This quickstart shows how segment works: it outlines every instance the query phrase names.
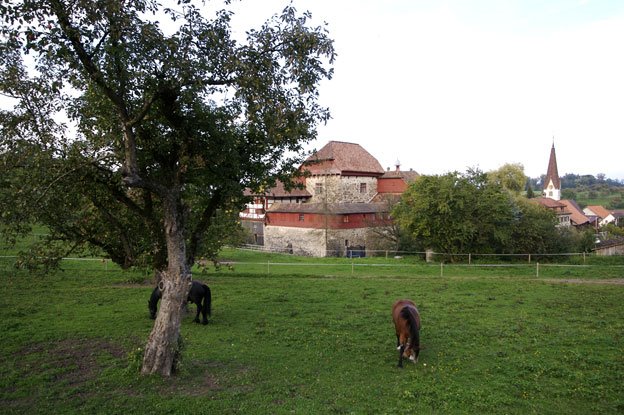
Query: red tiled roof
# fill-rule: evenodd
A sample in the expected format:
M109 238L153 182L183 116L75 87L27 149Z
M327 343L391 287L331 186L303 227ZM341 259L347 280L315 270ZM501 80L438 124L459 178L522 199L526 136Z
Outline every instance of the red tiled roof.
M570 219L572 224L576 226L586 224L590 222L586 215L584 214L582 210L574 200L563 199L559 201L566 206L566 210L571 213Z
M599 219L604 219L612 213L602 206L598 205L591 205L593 206L588 206L585 208L589 209L599 217L601 218Z
M392 171L387 171L380 177L381 179L400 178L404 179L408 183L410 183L417 179L421 175L413 170L405 171L397 170Z
M556 200L544 197L539 197L535 198L529 199L531 201L542 205L548 208L554 209L558 208L561 209L565 209L566 205Z
M379 162L359 144L336 141L330 141L330 142L310 156L304 163L303 168L313 174L332 174L351 175L362 174L378 176L382 175L384 171Z

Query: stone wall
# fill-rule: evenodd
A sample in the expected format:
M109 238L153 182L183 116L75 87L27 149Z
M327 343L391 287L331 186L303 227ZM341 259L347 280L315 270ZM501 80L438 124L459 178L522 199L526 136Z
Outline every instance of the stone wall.
M377 192L377 180L375 177L357 176L351 176L325 175L323 176L314 176L306 178L306 188L309 193L313 195L310 203L364 203L368 202L374 197ZM317 193L317 183L321 184L323 191L322 195ZM366 188L364 192L361 192L361 184L364 183Z
M313 256L320 257L325 256L325 229L319 229L299 228L278 226L266 226L264 236L265 247L270 250L277 250L281 251L290 250L294 255Z
M265 239L265 247L270 250L289 251L296 255L313 256L317 257L332 256L345 256L347 247L364 246L368 249L382 249L376 242L377 235L372 233L370 228L342 229L317 229L301 228L278 226L267 226L264 233Z

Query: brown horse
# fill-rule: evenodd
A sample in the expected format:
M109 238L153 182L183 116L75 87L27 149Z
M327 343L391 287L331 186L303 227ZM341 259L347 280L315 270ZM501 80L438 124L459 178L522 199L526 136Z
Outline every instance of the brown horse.
M409 299L397 300L393 305L392 310L392 314L396 332L397 342L397 348L399 351L399 358L398 367L403 367L403 357L409 358L415 363L418 359L420 348L419 330L421 325L420 320L420 316L415 304L410 300Z

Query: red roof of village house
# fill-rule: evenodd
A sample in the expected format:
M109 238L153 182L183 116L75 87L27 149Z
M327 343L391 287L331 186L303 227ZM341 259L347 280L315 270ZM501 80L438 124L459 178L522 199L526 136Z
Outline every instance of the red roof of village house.
M352 175L359 175L357 174L380 176L385 172L379 162L359 144L336 141L331 141L306 159L302 168L309 171L313 174L329 174Z
M611 212L602 206L598 205L594 205L590 206L585 207L590 210L597 215L600 219L604 219L605 218L611 214Z
M535 198L529 199L529 201L540 204L548 208L554 209L558 209L562 210L566 209L566 205L565 204L550 198L542 197L539 197Z
M577 226L585 224L590 223L590 221L587 217L582 210L574 200L563 199L559 201L566 206L566 210L571 213L570 219L573 225Z

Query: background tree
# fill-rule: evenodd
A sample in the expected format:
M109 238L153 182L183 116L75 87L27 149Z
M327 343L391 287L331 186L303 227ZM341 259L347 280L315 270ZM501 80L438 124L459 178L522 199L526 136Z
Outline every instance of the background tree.
M49 226L51 239L71 243L58 245L66 251L87 246L100 248L124 268L147 263L155 269L164 288L161 309L145 348L142 372L170 375L174 366L181 317L180 306L188 291L192 265L198 256L215 254L243 202L242 188L258 188L290 175L301 160L302 144L314 138L316 125L327 120L330 113L318 104L318 83L331 75L334 50L325 28L309 26L309 14L298 15L291 6L256 30L250 30L243 44L234 39L230 30L231 13L223 9L207 20L189 0L179 1L177 8L164 8L156 1L130 0L30 0L0 4L2 20L0 54L0 89L15 100L13 109L0 112L3 190L0 196L2 218L14 235L35 221ZM163 32L165 22L175 29L171 35ZM26 54L30 65L22 63Z
M510 234L508 246L506 248L507 253L515 254L546 253L560 252L557 243L557 219L554 212L538 204L522 198L516 198L514 201L514 218L509 229Z
M422 248L450 254L483 253L496 253L506 244L508 236L504 233L512 219L511 198L500 186L488 182L486 174L479 171L471 170L464 174L454 172L438 176L421 176L412 183L404 193L400 202L393 211L392 215L401 227L413 237Z
M524 189L528 179L524 172L524 166L519 163L508 163L495 170L491 171L487 173L488 180L515 194L520 194Z
M557 230L557 220L553 212L520 196L512 195L497 182L492 180L482 172L471 170L464 174L454 172L439 176L422 176L411 184L393 211L393 216L403 230L413 238L420 249L433 249L438 252L454 255L471 253L480 254L546 253L561 252L561 246Z
M530 199L535 197L535 195L532 184L530 179L527 179L527 182L525 187L526 191L526 195L527 199Z

